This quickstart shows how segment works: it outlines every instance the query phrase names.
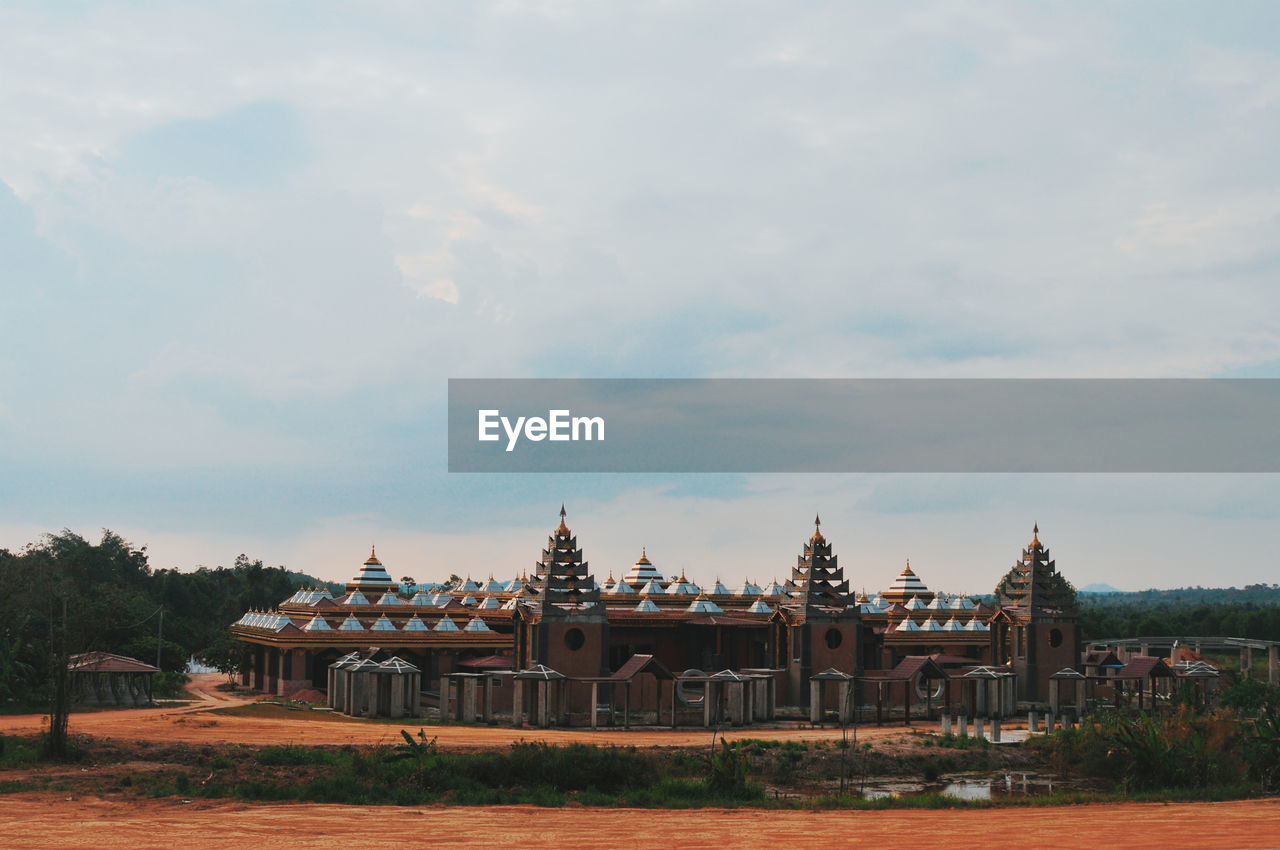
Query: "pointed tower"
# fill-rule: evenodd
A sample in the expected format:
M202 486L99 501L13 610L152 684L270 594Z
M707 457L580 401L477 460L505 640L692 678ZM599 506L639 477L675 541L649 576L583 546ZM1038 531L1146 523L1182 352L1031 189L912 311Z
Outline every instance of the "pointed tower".
M785 627L785 656L778 659L787 670L787 681L790 699L796 704L808 705L810 694L809 677L815 672L831 668L851 674L858 673L861 624L859 608L849 606L850 591L831 546L822 533L820 517L815 516L815 527L785 585L786 597L779 607L779 614ZM835 698L834 689L828 697Z
M801 604L807 608L816 606L842 609L849 603L849 586L838 565L837 556L833 555L831 544L827 542L820 529L820 517L815 515L815 530L809 541L804 544L802 554L797 557L797 563L785 585L785 589L792 604Z
M1050 675L1064 668L1079 667L1082 648L1075 588L1058 571L1049 551L1038 539L1038 523L1033 526L1033 536L1020 558L1000 581L996 588L997 603L1004 613L1003 621L993 624L992 642L995 664L1011 663L1018 676L1018 694L1020 699L1034 701L1046 698Z
M530 583L538 604L538 614L528 626L526 652L518 653L521 667L541 663L569 677L592 677L607 673L608 629L606 609L600 598L600 591L566 522L566 511L562 504L559 524L549 537ZM583 702L576 695L570 702ZM585 704L571 710L586 710Z

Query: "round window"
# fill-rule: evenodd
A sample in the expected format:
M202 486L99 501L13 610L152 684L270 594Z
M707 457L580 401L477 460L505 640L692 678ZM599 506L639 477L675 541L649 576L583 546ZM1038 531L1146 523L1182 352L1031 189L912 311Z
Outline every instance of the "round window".
M564 636L564 641L567 648L571 651L576 651L582 648L585 642L585 636L582 630L575 627L568 630Z
M843 635L839 629L831 628L826 631L825 636L825 643L829 649L837 649L842 643L843 639Z
M1062 645L1064 637L1062 631L1056 627L1050 630L1048 638L1050 646L1056 648Z

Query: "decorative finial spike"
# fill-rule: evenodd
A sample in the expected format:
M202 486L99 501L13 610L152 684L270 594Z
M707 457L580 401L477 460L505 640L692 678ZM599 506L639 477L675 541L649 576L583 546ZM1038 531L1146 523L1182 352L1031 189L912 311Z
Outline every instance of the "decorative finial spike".
M562 505L560 509L559 515L563 518L566 516L566 512L565 507L563 502Z
M820 526L821 522L819 514L815 514L815 526Z

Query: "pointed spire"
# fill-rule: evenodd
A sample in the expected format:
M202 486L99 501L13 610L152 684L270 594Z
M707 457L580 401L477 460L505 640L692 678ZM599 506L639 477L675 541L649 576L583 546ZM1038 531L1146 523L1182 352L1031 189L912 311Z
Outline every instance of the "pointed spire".
M1041 545L1038 539L1038 521L1033 526L1033 538L1028 548L1037 548Z
M566 512L563 502L560 511L560 523L556 530L556 534L560 536L568 536L570 532L565 522Z
M815 530L810 540L811 543L825 542L825 539L822 534L820 528L821 521L819 515L815 514Z

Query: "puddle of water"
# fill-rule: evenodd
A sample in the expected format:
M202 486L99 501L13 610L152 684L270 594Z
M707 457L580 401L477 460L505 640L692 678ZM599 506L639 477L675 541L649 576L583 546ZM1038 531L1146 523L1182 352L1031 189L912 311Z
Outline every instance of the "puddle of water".
M941 794L968 800L988 800L1004 797L1049 795L1063 788L1063 783L1051 777L1029 773L1016 772L977 776L958 777L945 781L931 783L891 781L869 783L861 794L864 799L874 799L888 797L917 796L928 794Z

